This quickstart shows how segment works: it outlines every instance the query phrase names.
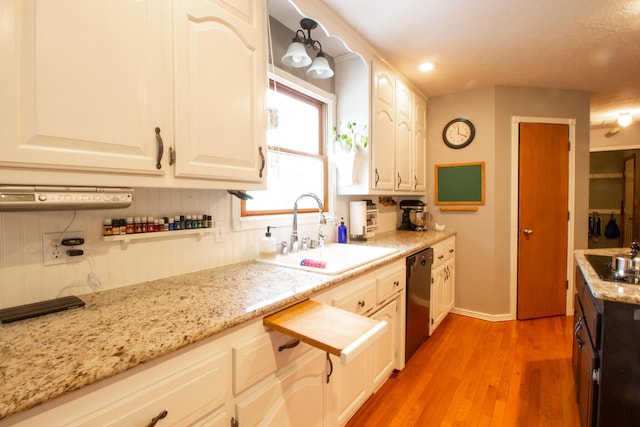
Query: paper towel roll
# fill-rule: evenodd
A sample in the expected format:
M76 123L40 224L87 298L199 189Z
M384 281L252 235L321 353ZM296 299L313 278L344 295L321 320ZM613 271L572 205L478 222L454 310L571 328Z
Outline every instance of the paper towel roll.
M355 236L364 236L366 233L366 201L350 201L350 227L349 231L350 235Z

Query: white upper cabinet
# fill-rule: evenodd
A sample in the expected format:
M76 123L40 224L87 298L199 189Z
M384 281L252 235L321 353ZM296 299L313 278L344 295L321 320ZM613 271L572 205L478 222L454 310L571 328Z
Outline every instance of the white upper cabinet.
M266 12L264 2L252 0L207 1L203 0L183 0L175 2L175 105L177 162L175 172L178 177L208 177L217 179L261 182L265 179L266 133L265 99L267 80L265 39Z
M395 189L398 191L411 191L413 187L412 184L412 153L413 105L413 93L400 81L396 79L396 133L395 137L396 153L396 172Z
M379 63L374 61L372 73L373 80L372 105L371 154L372 152L370 184L372 190L393 190L395 186L395 170L396 106L396 80L390 69Z
M413 122L414 123L412 148L413 168L413 175L412 190L416 192L426 192L426 116L426 101L416 94L414 97Z
M0 37L0 89L5 96L0 101L0 183L34 183L174 187L256 189L266 186L265 159L266 128L265 101L267 83L266 62L266 6L264 1L244 0L116 0L112 1L96 0L3 0L0 16L4 25Z
M155 128L159 127L166 143L172 139L169 11L168 2L123 0L113 1L59 0L53 1L24 0L6 6L4 21L15 25L13 34L3 31L0 47L2 85L8 104L2 101L0 120L0 138L2 146L2 164L9 166L34 166L50 169L88 169L157 174L157 144ZM12 7L13 16L8 15Z

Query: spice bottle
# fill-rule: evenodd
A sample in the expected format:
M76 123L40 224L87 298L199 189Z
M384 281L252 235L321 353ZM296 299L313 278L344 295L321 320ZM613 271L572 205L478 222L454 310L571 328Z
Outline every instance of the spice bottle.
M112 226L112 222L111 218L105 218L103 222L103 235L105 236L109 236L113 234Z

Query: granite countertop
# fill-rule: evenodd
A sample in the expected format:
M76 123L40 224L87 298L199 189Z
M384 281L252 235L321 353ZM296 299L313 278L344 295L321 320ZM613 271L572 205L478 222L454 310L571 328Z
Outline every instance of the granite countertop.
M594 297L603 300L633 304L640 304L640 285L601 280L599 276L584 255L591 254L598 255L615 256L629 251L628 248L609 248L607 249L598 249L576 250L574 254L577 264L584 276L588 285L591 290Z
M350 278L404 257L454 235L454 231L430 232L393 231L381 234L363 244L396 248L397 252L384 258L335 276L325 275L249 261L81 296L86 305L81 308L1 325L0 360L0 419L43 403L69 392L125 371L138 365L241 324L294 304Z

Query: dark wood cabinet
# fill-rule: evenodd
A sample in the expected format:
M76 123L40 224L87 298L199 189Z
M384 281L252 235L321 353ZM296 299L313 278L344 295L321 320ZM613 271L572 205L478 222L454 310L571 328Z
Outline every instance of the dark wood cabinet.
M594 402L597 395L598 387L598 356L588 332L584 313L578 296L576 294L574 312L574 334L572 360L577 400L579 408L581 427L592 427L594 424L594 417L595 407Z
M575 318L572 362L581 422L582 427L599 427L640 425L640 305L596 299L591 292L579 268L576 274Z

